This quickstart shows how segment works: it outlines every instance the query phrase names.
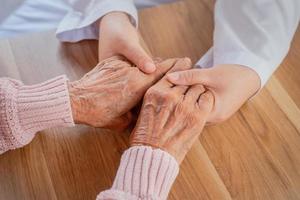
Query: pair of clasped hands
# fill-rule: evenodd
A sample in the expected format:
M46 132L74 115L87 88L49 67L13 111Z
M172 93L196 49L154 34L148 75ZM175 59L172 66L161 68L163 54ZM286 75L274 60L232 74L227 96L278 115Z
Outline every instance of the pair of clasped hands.
M211 69L193 69L189 58L177 58L157 61L153 61L140 45L139 38L136 28L132 25L128 16L121 12L113 12L104 16L100 21L99 54L100 63L92 70L83 76L80 80L69 83L69 89L73 116L76 123L86 124L96 127L102 127L114 129L124 129L131 123L132 117L131 110L143 99L143 103L135 126L130 137L130 146L145 145L161 149L170 153L180 164L194 142L198 137L206 123L214 123L223 121L232 115L250 97L259 89L259 79L253 71L247 68L235 65L217 66Z

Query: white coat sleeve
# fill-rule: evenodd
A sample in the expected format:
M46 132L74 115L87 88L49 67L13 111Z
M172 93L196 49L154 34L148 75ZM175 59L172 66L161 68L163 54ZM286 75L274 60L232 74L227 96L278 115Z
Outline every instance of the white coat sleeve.
M236 64L245 66L254 70L259 76L261 80L261 86L263 86L282 61L288 52L293 36L299 23L300 13L300 0L216 0L214 19L215 23L213 47L204 55L196 65L205 68L211 67L220 64Z
M56 36L60 41L69 42L75 42L86 39L98 39L99 29L97 21L103 16L108 13L114 11L119 11L127 13L129 15L134 26L137 26L138 20L137 10L134 4L133 0L73 0L69 0L72 8L61 21L56 31Z

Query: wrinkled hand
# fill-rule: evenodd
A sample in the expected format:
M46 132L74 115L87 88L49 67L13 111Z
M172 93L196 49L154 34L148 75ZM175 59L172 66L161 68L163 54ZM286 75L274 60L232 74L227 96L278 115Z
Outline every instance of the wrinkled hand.
M212 68L204 69L192 69L177 73L177 72L168 75L168 80L174 84L179 85L187 85L202 84L212 92L214 96L215 102L214 107L209 117L208 121L212 123L221 122L226 120L232 115L251 97L259 90L260 86L260 79L256 73L251 69L243 66L235 65L220 65Z
M213 106L213 97L210 91L206 91L202 85L194 85L190 87L186 86L175 86L166 80L166 76L147 91L144 98L142 108L136 125L131 135L131 146L140 145L148 145L153 147L162 149L174 156L179 163L181 163L187 153L200 134L206 122L206 120ZM171 70L174 71L190 69L191 67L191 62L187 59L180 59Z
M141 70L146 73L151 73L155 71L156 67L150 56L148 55L142 47L139 40L139 35L136 28L132 24L127 14L120 12L111 12L106 15L102 18L100 22L99 43L99 61L117 55L121 55L125 57L137 66Z
M74 121L77 123L90 125L96 127L116 128L120 129L124 128L129 124L131 116L128 113L142 98L147 89L162 77L173 65L176 59L170 59L157 64L157 70L153 73L149 75L145 74L135 67L124 58L119 56L117 56L107 59L100 63L92 70L81 78L80 80L69 83L69 90Z

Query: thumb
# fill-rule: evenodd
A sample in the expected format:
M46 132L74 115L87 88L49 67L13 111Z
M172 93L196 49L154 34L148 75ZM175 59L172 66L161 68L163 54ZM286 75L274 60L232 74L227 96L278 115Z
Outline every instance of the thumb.
M209 74L209 70L207 69L189 69L191 70L179 71L175 72L168 74L167 73L167 78L171 83L179 85L192 85L197 84L210 85L211 81L210 82L211 78Z
M122 52L125 57L133 63L142 71L146 73L151 73L155 71L156 69L156 67L153 60L151 58L142 47L138 44L137 45L131 46L123 50L123 52Z

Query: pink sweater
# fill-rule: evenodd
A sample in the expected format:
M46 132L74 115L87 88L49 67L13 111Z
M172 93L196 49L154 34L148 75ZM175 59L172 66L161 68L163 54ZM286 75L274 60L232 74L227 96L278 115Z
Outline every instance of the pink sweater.
M16 80L7 78L0 78L0 154L10 150L22 147L30 142L37 132L48 128L60 126L69 127L74 126L67 84L68 79L64 76L59 76L43 83L27 86ZM97 196L97 200L162 200L167 198L170 189L178 173L179 169L178 163L171 155L164 151L146 146L138 146L130 148L123 153L118 171L111 189L102 192Z

